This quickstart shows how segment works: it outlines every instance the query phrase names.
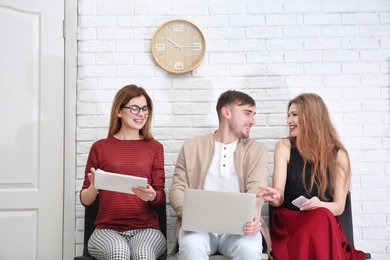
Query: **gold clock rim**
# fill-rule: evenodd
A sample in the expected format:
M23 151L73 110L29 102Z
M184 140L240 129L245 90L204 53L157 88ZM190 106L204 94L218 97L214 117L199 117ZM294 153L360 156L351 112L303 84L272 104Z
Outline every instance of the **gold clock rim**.
M158 27L155 31L152 37L151 44L151 49L153 58L159 67L164 70L170 73L175 74L184 74L192 71L196 69L202 62L204 58L206 51L206 41L204 35L202 31L197 25L192 22L188 20L182 19L172 19L165 22ZM172 22L184 22L190 24L196 28L200 33L204 43L204 48L201 59L191 68L181 71L172 70L167 68L165 68L157 61L153 47L153 43L155 40L157 34L163 27Z

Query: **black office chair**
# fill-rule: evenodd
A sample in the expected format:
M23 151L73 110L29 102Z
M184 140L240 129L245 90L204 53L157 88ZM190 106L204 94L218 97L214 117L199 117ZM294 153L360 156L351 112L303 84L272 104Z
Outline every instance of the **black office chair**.
M353 228L352 214L351 201L351 195L349 191L347 194L344 212L339 216L339 219L343 230L346 236L347 240L350 245L354 247ZM272 212L274 208L273 206L269 204L269 208L270 224L271 226L271 220ZM366 259L371 259L371 255L370 253L366 253Z
M88 251L88 241L95 228L94 224L96 217L98 213L99 201L99 195L94 202L89 206L85 208L84 225L84 240L83 255L74 257L74 260L95 260L95 258L90 255ZM165 238L167 237L166 224L166 205L165 205L157 209L159 219L160 231L164 234ZM167 251L165 254L159 257L157 260L163 260L167 259Z

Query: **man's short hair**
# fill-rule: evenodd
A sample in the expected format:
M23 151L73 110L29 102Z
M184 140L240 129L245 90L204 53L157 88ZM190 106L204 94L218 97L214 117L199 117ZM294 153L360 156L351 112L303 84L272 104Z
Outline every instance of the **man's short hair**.
M256 106L256 103L252 97L245 93L240 91L233 90L230 90L223 92L220 96L217 102L216 109L218 116L220 122L221 118L221 109L226 106L227 107L234 105L240 106L245 105Z

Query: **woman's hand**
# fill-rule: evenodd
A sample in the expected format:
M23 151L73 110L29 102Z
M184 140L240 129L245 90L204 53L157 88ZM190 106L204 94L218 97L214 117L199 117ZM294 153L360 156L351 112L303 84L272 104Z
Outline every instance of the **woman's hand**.
M91 186L94 190L95 186L94 188L94 184L95 170L92 166L91 171L91 172L87 174L90 184L90 188Z
M139 186L135 188L132 188L132 190L136 196L137 196L142 200L146 202L150 201L154 201L156 197L156 192L150 184L146 184L148 185L145 187Z
M301 204L300 210L303 211L307 211L315 209L321 207L323 207L322 202L320 200L317 196L315 196Z
M273 188L266 186L262 186L260 187L261 191L256 195L256 197L261 198L268 201L274 205L275 207L276 205L278 206L283 203L281 193L277 190Z
M86 189L82 190L81 195L80 194L81 201L84 205L88 205L92 204L95 200L97 195L98 189L95 188L94 185L95 170L92 166L91 171L91 172L87 174L90 184L90 186Z

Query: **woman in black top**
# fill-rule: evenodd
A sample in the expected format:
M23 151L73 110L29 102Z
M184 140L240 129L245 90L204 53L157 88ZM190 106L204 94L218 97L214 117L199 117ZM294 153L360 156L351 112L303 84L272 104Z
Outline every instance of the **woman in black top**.
M265 199L273 206L278 208L273 211L271 229L272 251L275 260L293 260L298 259L302 260L357 259L365 259L365 254L349 245L343 232L337 216L341 215L344 210L346 197L349 190L351 174L349 157L347 151L340 140L329 116L328 110L322 98L315 94L308 93L297 96L288 103L288 123L290 134L288 138L281 139L276 145L274 155L273 187L262 187L258 197ZM307 200L297 206L292 205L292 201L300 196L304 196Z

